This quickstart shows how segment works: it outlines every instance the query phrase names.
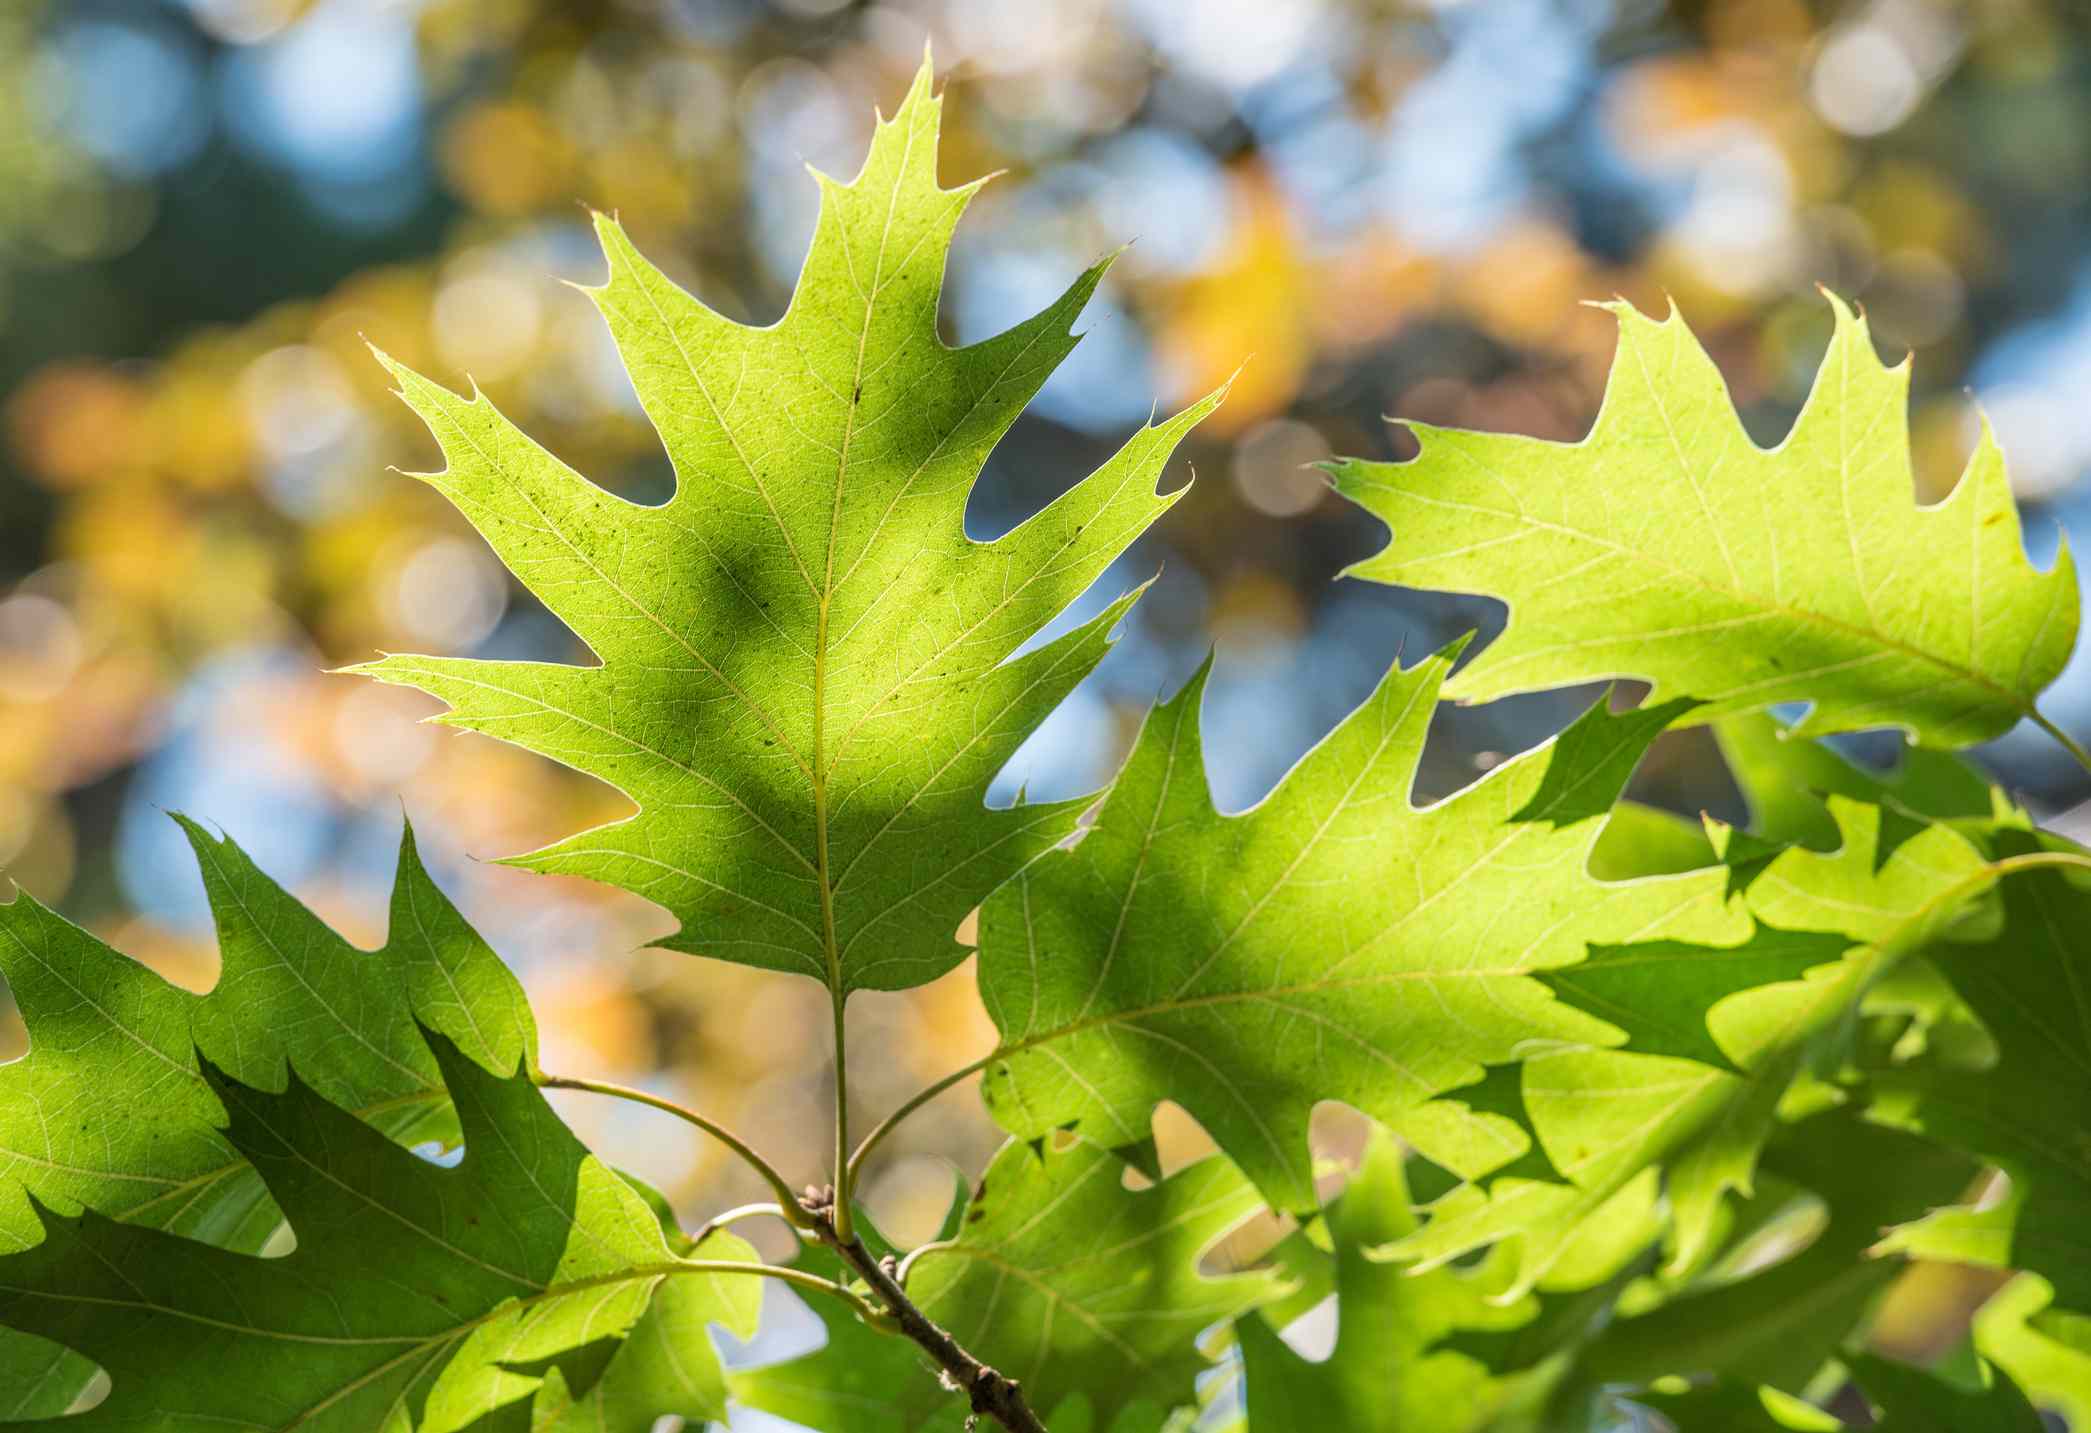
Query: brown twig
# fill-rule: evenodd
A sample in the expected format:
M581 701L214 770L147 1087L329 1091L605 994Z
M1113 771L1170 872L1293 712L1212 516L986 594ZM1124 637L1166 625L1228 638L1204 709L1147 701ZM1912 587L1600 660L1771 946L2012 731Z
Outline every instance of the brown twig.
M936 1361L948 1386L969 1398L969 1425L989 1416L1012 1433L1046 1433L1045 1426L1029 1406L1017 1382L973 1356L908 1298L894 1268L873 1255L860 1236L839 1216L837 1191L831 1186L809 1188L795 1197L778 1172L737 1136L718 1123L672 1101L635 1088L579 1078L544 1075L537 1080L542 1087L586 1091L642 1103L674 1115L715 1136L750 1164L780 1196L780 1204L741 1206L702 1228L698 1242L720 1223L759 1213L776 1213L802 1234L833 1250L870 1289L878 1308L851 1291L798 1270L751 1266L734 1267L773 1275L840 1295L871 1325L912 1340ZM878 1135L930 1096L914 1099L880 1129L840 1172L851 1174ZM931 1088L933 1095L971 1071L971 1067Z
M889 1262L875 1257L860 1237L852 1233L846 1240L837 1234L835 1219L835 1191L831 1188L809 1188L800 1200L812 1236L831 1249L868 1285L899 1333L915 1342L937 1363L948 1386L968 1398L972 1415L968 1425L982 1417L991 1418L1013 1433L1046 1433L1045 1426L1030 1407L1018 1382L977 1359L909 1299Z

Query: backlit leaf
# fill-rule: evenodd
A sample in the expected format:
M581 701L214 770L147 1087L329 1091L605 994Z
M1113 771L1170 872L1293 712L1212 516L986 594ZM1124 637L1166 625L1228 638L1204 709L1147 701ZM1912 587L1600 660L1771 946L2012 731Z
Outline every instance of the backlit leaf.
M989 543L967 537L964 506L989 452L1075 342L1068 331L1107 267L1092 267L1051 308L997 337L954 350L938 337L938 306L950 234L979 184L946 190L936 180L940 107L926 65L851 184L820 178L823 206L791 306L771 327L743 327L708 309L642 259L613 219L597 218L610 278L591 292L677 471L676 493L660 507L637 506L598 487L530 440L476 393L467 399L393 363L402 395L440 441L448 467L425 477L472 521L503 561L596 655L596 666L391 655L357 670L441 697L451 724L499 737L603 779L637 803L636 814L515 859L518 865L607 881L658 901L682 921L670 947L818 978L837 994L928 982L964 958L953 933L984 895L1071 831L1083 801L987 809L983 790L1032 730L1095 664L1134 593L1034 651L1012 655L1097 578L1182 493L1158 496L1155 485L1174 446L1218 396L1133 436L1101 469L1014 530Z
M1506 631L1448 686L1449 696L1475 701L1613 676L1649 680L1655 700L1696 697L1691 722L1793 702L1811 703L1800 734L1899 725L1927 744L1958 747L1996 736L2027 715L2073 650L2079 615L2075 569L2066 545L2048 574L2028 564L2001 453L1987 427L1956 491L1933 508L1916 505L1906 423L1908 365L1884 366L1863 321L1835 300L1836 331L1812 392L1790 435L1774 449L1760 449L1743 430L1718 371L1677 314L1658 322L1621 303L1612 306L1621 327L1609 388L1591 433L1577 444L1413 425L1422 453L1406 465L1349 461L1333 466L1336 488L1389 525L1389 546L1351 571L1377 582L1498 597L1511 607Z
M1588 943L1670 934L1711 944L1743 938L1748 922L1727 904L1720 870L1607 884L1588 874L1589 854L1612 800L1672 710L1591 711L1557 740L1507 763L1444 802L1416 809L1408 791L1453 648L1395 672L1258 806L1236 816L1218 812L1207 787L1197 732L1203 675L1153 713L1093 828L1073 850L1041 861L996 895L982 913L981 993L1004 1038L983 1085L990 1108L1011 1132L1031 1138L1072 1122L1088 1137L1115 1146L1144 1138L1154 1106L1166 1098L1184 1106L1275 1202L1296 1210L1314 1205L1307 1125L1317 1101L1340 1099L1434 1149L1443 1111L1416 1112L1435 1095L1482 1080L1486 1066L1550 1044L1606 1042L1610 1028L1554 999L1533 974L1580 960ZM1508 1120L1463 1121L1444 1136L1488 1140L1503 1163L1529 1144Z

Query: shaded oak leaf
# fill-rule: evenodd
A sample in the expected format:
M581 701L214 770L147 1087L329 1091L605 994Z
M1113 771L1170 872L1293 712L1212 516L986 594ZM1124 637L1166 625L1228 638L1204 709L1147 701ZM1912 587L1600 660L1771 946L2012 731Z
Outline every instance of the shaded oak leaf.
M71 1216L37 1205L42 1241L0 1257L0 1323L67 1347L98 1363L111 1379L108 1395L66 1427L177 1432L226 1425L356 1433L454 1433L524 1405L543 1389L548 1372L630 1332L666 1280L740 1281L749 1291L719 1293L717 1307L751 1312L752 1277L678 1257L649 1202L587 1152L547 1105L528 1068L497 1076L431 1030L425 1038L455 1107L466 1153L453 1170L421 1158L322 1096L293 1071L280 1094L247 1085L205 1063L202 1074L225 1113L225 1141L259 1173L297 1240L290 1254L263 1259L87 1211ZM745 1263L752 1251L725 1235L710 1257ZM690 1357L712 1357L708 1346L689 1346Z
M215 987L201 996L180 989L23 894L0 908L0 966L30 1034L28 1055L0 1067L0 1252L20 1251L44 1237L38 1206L66 1216L85 1210L247 1254L260 1251L283 1219L262 1180L223 1129L224 1113L198 1056L249 1086L281 1090L292 1071L320 1095L404 1144L455 1137L456 1121L438 1067L416 1029L416 1020L444 1033L482 1067L504 1072L535 1063L536 1032L524 994L506 967L429 879L408 829L402 835L386 945L375 951L358 950L268 878L235 844L179 817L196 855L220 940L221 970ZM93 1370L35 1340L0 1329L0 1388L39 1388L38 1410L63 1411Z
M1847 1359L1852 1378L1881 1415L1867 1426L1888 1433L2043 1433L2044 1423L2022 1390L2003 1372L1987 1367L1988 1384L1970 1390L1923 1371L1865 1353ZM1831 1433L1855 1427L1793 1397L1738 1383L1719 1383L1674 1393L1635 1394L1631 1402L1661 1414L1677 1429L1695 1433Z

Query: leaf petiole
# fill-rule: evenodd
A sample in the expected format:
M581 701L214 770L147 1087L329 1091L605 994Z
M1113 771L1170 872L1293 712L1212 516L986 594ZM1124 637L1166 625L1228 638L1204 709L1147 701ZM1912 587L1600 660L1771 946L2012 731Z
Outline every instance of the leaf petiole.
M769 1202L757 1202L734 1207L709 1218L691 1238L691 1247L698 1247L713 1234L747 1218L770 1216L784 1220L797 1232L803 1232L803 1224L781 1204Z
M873 1149L911 1114L965 1079L979 1072L1007 1051L998 1048L937 1080L905 1101L869 1131L848 1158L844 1168L846 1176L852 1181Z
M2037 709L2029 712L2029 719L2063 748L2087 773L2091 773L2091 751Z
M764 1263L727 1260L684 1260L665 1273L696 1272L722 1274L741 1273L765 1277L837 1298L850 1305L855 1313L868 1324L881 1329L893 1328L892 1316L873 1305L859 1294L837 1282L791 1267Z
M846 1243L855 1238L852 1223L855 1162L846 1158L849 1148L849 1132L845 1010L847 996L833 992L834 1106L834 1169L835 1191L833 1221L837 1236Z
M777 1213L798 1228L812 1227L795 1194L780 1174L748 1144L722 1125L678 1103L634 1087L576 1077L544 1074L537 1077L540 1088L576 1090L639 1103L672 1115L704 1131L720 1141L752 1168L778 1196Z

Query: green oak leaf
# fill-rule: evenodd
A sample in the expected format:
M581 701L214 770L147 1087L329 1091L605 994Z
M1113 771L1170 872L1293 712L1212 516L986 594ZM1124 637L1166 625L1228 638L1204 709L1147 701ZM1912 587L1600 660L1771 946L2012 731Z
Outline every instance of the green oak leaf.
M1396 1239L1415 1226L1401 1148L1388 1132L1376 1129L1358 1170L1326 1215L1335 1261L1337 1340L1331 1355L1317 1363L1293 1351L1263 1317L1246 1317L1236 1324L1242 1348L1249 1427L1256 1433L1318 1433L1326 1428L1391 1433L1460 1433L1487 1426L1490 1416L1512 1391L1487 1365L1466 1353L1439 1347L1455 1332L1516 1330L1534 1319L1537 1300L1529 1298L1508 1306L1496 1302L1486 1267L1474 1274L1444 1269L1421 1275L1366 1257L1365 1249Z
M1761 986L1800 980L1808 970L1837 963L1855 942L1836 932L1788 931L1760 925L1746 942L1724 949L1671 940L1592 946L1584 962L1534 975L1564 1002L1619 1026L1629 1037L1621 1050L1644 1054L1672 1056L1732 1070L1736 1068L1711 1035L1707 1014L1725 998Z
M1940 1208L1926 1217L1893 1230L1882 1241L1882 1249L1934 1261L2006 1269L2013 1267L2013 1247L2017 1218L2026 1193L2015 1185L2007 1185L1995 1200L1977 1205L1955 1204ZM1907 1102L1897 1100L1891 1084L1887 1098L1875 1107L1882 1118L1906 1123L1909 1115L1897 1113Z
M1665 1425L1679 1433L1843 1433L1849 1426L1814 1406L1772 1388L1759 1388L1740 1383L1718 1383L1681 1390L1635 1394L1630 1403L1662 1415Z
M1127 1165L1114 1154L1084 1141L1049 1138L1036 1145L1013 1140L992 1161L963 1213L956 1238L926 1246L912 1256L906 1292L973 1354L1020 1382L1035 1408L1052 1409L1081 1394L1096 1427L1109 1428L1135 1402L1167 1407L1194 1403L1194 1380L1212 1365L1198 1347L1198 1334L1284 1292L1284 1282L1270 1271L1207 1275L1198 1266L1215 1243L1265 1207L1251 1184L1223 1157L1209 1156L1142 1190L1126 1187Z
M756 1332L759 1280L679 1277L661 1280L645 1310L622 1339L610 1344L602 1371L576 1397L561 1366L548 1369L532 1408L532 1433L651 1433L663 1417L680 1417L688 1424L722 1417L727 1408L728 1381L710 1341L709 1326L718 1323L746 1339ZM705 1241L703 1258L739 1255L744 1247L736 1239L715 1237Z
M403 831L387 944L369 953L350 945L269 879L234 844L182 819L202 872L221 942L222 974L209 994L190 995L23 894L0 908L0 964L31 1037L29 1054L0 1068L0 1252L21 1250L43 1237L35 1204L68 1215L84 1210L246 1253L258 1252L282 1222L264 1184L223 1130L224 1114L197 1055L253 1087L282 1089L290 1067L326 1100L353 1111L398 1142L449 1139L457 1130L443 1079L414 1026L418 1017L491 1071L535 1062L535 1028L519 984L427 876L409 830ZM56 1371L50 1348L0 1327L0 1388L41 1388L39 1412L62 1412L93 1372L75 1357Z
M1719 862L1702 822L1635 801L1622 799L1616 804L1590 858L1590 871L1602 880L1619 881L1642 876L1672 874L1714 865Z
M2091 1317L2052 1312L2053 1286L2035 1274L2020 1274L1991 1297L1973 1316L1973 1339L1977 1352L2009 1376L2038 1403L2059 1410L2072 1429L2091 1426Z
M1909 1265L1904 1258L1871 1256L1884 1229L1916 1219L1963 1193L1977 1169L1968 1157L1917 1136L1874 1125L1847 1110L1834 1108L1779 1131L1766 1147L1758 1196L1776 1214L1789 1212L1807 1195L1820 1201L1826 1223L1798 1251L1740 1277L1693 1278L1656 1306L1613 1319L1577 1356L1576 1375L1581 1385L1645 1384L1669 1375L1714 1376L1799 1393L1851 1335L1876 1299Z
M1997 736L2027 715L2072 652L2080 616L2075 570L2067 546L2045 575L2028 564L2000 450L1986 427L1959 486L1940 504L1917 506L1906 424L1908 365L1884 366L1862 320L1834 299L1835 332L1812 393L1786 440L1766 451L1745 434L1715 366L1677 314L1658 321L1618 302L1619 342L1607 393L1590 435L1576 444L1414 425L1421 455L1404 465L1347 461L1331 466L1337 490L1389 525L1389 547L1350 570L1376 582L1497 597L1510 605L1507 629L1447 689L1453 698L1478 701L1608 677L1635 677L1653 684L1652 700L1694 696L1693 722L1790 702L1812 703L1799 734L1898 725L1929 746L1962 746Z
M90 1394L99 1372L93 1363L61 1345L0 1326L0 1420L54 1419L64 1414Z
M1850 1372L1881 1414L1875 1426L1885 1433L2044 1433L2046 1425L2024 1393L2005 1373L1990 1367L1987 1386L1971 1389L1952 1385L1912 1367L1865 1353L1849 1359Z
M805 1301L823 1328L823 1343L806 1354L733 1371L728 1378L736 1402L824 1433L916 1433L920 1430L960 1433L971 1410L943 1383L933 1362L913 1342L873 1328L836 1300ZM792 1266L846 1285L856 1276L836 1253L818 1244L802 1244ZM875 1256L898 1256L900 1251L880 1232L869 1213L858 1210L855 1228ZM964 1184L958 1183L937 1239L956 1238L965 1200Z
M1458 643L1404 671L1397 669L1257 807L1235 816L1216 810L1203 771L1197 727L1204 672L1150 716L1095 825L1073 849L1038 862L993 896L981 913L980 985L1003 1042L982 1083L990 1110L1012 1133L1032 1138L1068 1124L1113 1147L1142 1139L1160 1100L1183 1105L1276 1204L1298 1212L1315 1207L1307 1124L1317 1101L1338 1099L1398 1129L1448 1166L1463 1163L1444 1144L1483 1139L1500 1164L1530 1146L1512 1121L1423 1103L1539 1046L1615 1039L1607 1026L1554 999L1532 973L1581 960L1587 943L1666 935L1714 944L1743 938L1749 922L1725 901L1722 870L1607 884L1589 875L1589 855L1612 800L1675 707L1611 714L1600 704L1554 741L1505 763L1454 796L1419 810L1408 795L1440 686L1460 650Z
M1846 1360L1854 1381L1877 1407L1881 1416L1868 1426L1882 1433L2043 1433L2044 1423L2023 1392L2004 1373L1990 1368L1991 1383L1975 1390L1959 1387L1918 1369L1862 1353ZM1739 1383L1722 1383L1678 1393L1635 1394L1631 1402L1660 1413L1682 1433L1785 1433L1789 1430L1835 1432L1852 1427L1817 1409L1770 1389L1758 1390Z
M871 1328L835 1300L807 1301L823 1328L824 1342L817 1348L792 1358L732 1372L729 1384L735 1401L822 1433L965 1433L970 1412L965 1399L943 1384L935 1366L913 1342ZM1098 1433L1089 1403L1077 1393L1043 1415L1052 1433ZM1149 1403L1133 1403L1121 1410L1106 1433L1145 1433L1164 1424L1161 1410ZM823 1277L848 1282L851 1273L838 1257L817 1246L803 1249L793 1265ZM860 1210L857 1227L876 1254L888 1251ZM954 1204L943 1237L955 1237L963 1200Z
M1882 773L1859 766L1829 746L1794 734L1789 726L1768 713L1755 713L1717 721L1711 728L1722 755L1751 812L1750 833L1761 840L1781 845L1799 843L1821 851L1835 848L1841 836L1822 799L1833 794L1866 803L1895 806L1911 814L1937 821L1996 816L2001 798L1981 772L1956 754L1915 746L1904 747L1894 770Z
M454 1170L422 1160L291 1074L281 1094L253 1088L206 1064L203 1075L226 1114L225 1140L259 1172L298 1241L285 1256L261 1259L91 1212L71 1216L38 1206L43 1241L0 1258L0 1322L74 1349L99 1363L112 1380L107 1398L65 1422L67 1430L187 1433L228 1426L307 1429L315 1433L452 1433L525 1406L545 1386L548 1370L640 1325L659 1286L676 1280L747 1285L718 1293L713 1304L745 1327L752 1319L752 1275L709 1273L677 1256L647 1200L580 1145L543 1100L527 1067L496 1076L432 1030L426 1039L456 1108L466 1153ZM714 1236L704 1253L743 1262L753 1253L731 1236ZM700 1343L680 1350L694 1359L714 1356Z
M742 1404L824 1433L914 1433L934 1429L941 1433L960 1433L968 1413L964 1400L940 1385L935 1367L915 1344L872 1328L835 1300L808 1301L825 1332L822 1346L796 1357L730 1373L732 1397ZM793 1265L821 1277L846 1281L851 1275L839 1257L823 1248L803 1248Z
M1759 933L1821 932L1857 945L1840 959L1806 971L1803 977L1743 990L1693 974L1694 959L1711 960L1717 972L1730 951L1692 951L1667 939L1654 947L1670 964L1681 1010L1642 1007L1660 1017L1645 1031L1621 1027L1628 1049L1590 1048L1536 1053L1521 1066L1524 1109L1562 1180L1501 1175L1485 1187L1473 1181L1438 1200L1423 1230L1388 1247L1388 1256L1433 1264L1499 1240L1517 1240L1523 1272L1513 1289L1527 1288L1591 1237L1590 1226L1660 1171L1672 1211L1671 1269L1688 1268L1705 1253L1727 1194L1749 1191L1755 1164L1788 1089L1815 1063L1834 1063L1848 1044L1861 1001L1911 954L1945 935L1977 936L1993 925L1989 893L1999 869L1960 833L1946 826L1928 826L1883 857L1884 809L1833 797L1828 805L1843 837L1833 853L1793 846L1772 860L1748 886L1747 901ZM1632 1050L1632 1041L1675 1042L1687 1016L1696 1016L1725 1058L1720 1065ZM1606 1018L1624 1021L1635 1012L1621 1007Z
M1133 593L1059 638L1018 656L1019 649L1096 580L1183 492L1158 496L1155 483L1176 444L1219 396L1136 434L1097 472L1001 539L975 542L963 529L968 494L989 452L1075 342L1068 330L1107 267L1092 267L1051 308L997 337L954 350L938 338L938 301L951 232L978 184L947 191L936 180L940 109L926 63L899 112L879 125L862 172L848 185L820 176L823 206L789 310L771 327L743 327L706 308L641 258L614 221L597 218L610 279L591 291L676 469L676 493L657 508L621 500L560 463L477 395L464 398L394 364L402 395L439 440L448 468L425 477L472 521L503 561L595 654L597 666L392 655L354 670L442 698L448 723L495 736L600 778L632 798L636 814L514 859L514 864L621 885L663 905L682 922L672 948L815 977L835 993L920 985L959 964L958 924L997 884L1071 833L1085 800L987 809L981 793L1036 725L1098 662Z
M1919 1065L1876 1075L1880 1116L1980 1155L2005 1168L2012 1178L2012 1198L1987 1210L1941 1214L1939 1223L1987 1233L1984 1262L2033 1270L2051 1281L2061 1308L2091 1313L2091 939L2091 890L2059 870L2027 870L2001 884L2003 927L1982 944L1942 945L1932 951L1933 963L1986 1027L1999 1052L1994 1068L1970 1070ZM1992 837L1997 858L2007 860L2048 849L2041 837L2007 829ZM1938 1228L1908 1236L1938 1245Z
M1459 1087L1403 1117L1402 1136L1455 1184L1461 1178L1495 1178L1517 1176L1557 1181L1563 1178L1553 1166L1525 1105L1520 1063L1489 1066L1480 1082ZM1432 1190L1433 1197L1443 1193L1446 1186Z

